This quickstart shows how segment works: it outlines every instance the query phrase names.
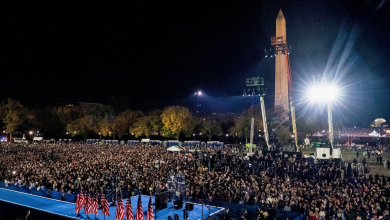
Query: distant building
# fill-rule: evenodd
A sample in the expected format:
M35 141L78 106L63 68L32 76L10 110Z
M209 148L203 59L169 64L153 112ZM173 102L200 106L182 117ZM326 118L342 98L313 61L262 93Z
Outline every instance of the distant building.
M386 120L382 118L378 118L376 119L372 122L371 127L378 127L378 128L385 124L386 122Z
M69 102L67 103L58 103L54 105L52 109L54 109L60 113L67 109L72 112L76 113L80 113L84 114L94 107L103 107L104 105L100 103L96 103L80 102Z
M70 102L68 103L61 103L56 105L59 106L80 106L84 107L99 106L103 106L103 104L97 103L80 102Z

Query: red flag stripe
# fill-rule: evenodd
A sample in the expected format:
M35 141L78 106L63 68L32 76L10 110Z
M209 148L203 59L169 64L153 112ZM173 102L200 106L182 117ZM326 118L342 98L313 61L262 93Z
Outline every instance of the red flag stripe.
M137 205L136 216L136 220L144 220L144 216L142 204L141 196L140 194L138 200Z
M78 194L77 195L75 206L75 212L77 213L78 208L79 204L80 197L80 193Z
M102 209L102 213L105 215L110 216L110 214L108 202L105 197L105 195L102 195L101 200Z
M133 212L131 203L131 199L129 198L128 197L126 204L126 220L134 220Z
M120 200L117 203L117 207L116 212L115 219L119 220L123 220L123 219L125 212L123 202L124 201Z
M90 205L91 203L89 194L87 194L85 200L84 212L87 214L91 213L90 212Z
M82 192L80 192L79 197L77 208L76 213L80 213L81 210L83 205L84 205L84 196Z
M148 205L147 216L147 220L154 220L154 217L153 208L151 195L149 201Z

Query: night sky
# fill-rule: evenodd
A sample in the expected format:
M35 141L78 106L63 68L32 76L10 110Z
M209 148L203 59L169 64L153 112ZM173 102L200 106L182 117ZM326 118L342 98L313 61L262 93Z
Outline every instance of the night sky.
M66 102L96 102L106 104L113 95L127 95L131 109L150 110L176 104L181 104L191 108L194 101L194 92L201 89L205 95L199 98L207 112L241 111L246 106L238 103L244 100L241 95L245 84L245 77L263 76L268 90L266 102L273 106L274 60L264 57L264 48L270 48L270 39L275 33L275 21L278 11L282 9L287 21L287 39L292 48L291 55L291 64L296 100L300 98L300 91L313 75L332 71L345 89L346 98L341 101L340 110L342 117L349 121L365 123L381 116L390 120L389 89L389 29L390 13L388 0L299 0L295 1L287 0L254 1L160 1L156 3L142 1L129 4L104 4L99 1L92 3L79 2L75 5L65 2L40 3L29 1L23 4L13 1L0 3L1 47L0 69L1 75L0 94L2 99L14 98L29 106L50 105Z

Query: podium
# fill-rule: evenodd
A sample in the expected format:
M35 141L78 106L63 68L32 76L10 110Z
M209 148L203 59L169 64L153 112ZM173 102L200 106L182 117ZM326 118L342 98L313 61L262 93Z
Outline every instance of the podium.
M186 203L185 210L189 211L193 211L194 209L194 204L192 203Z
M183 206L183 201L179 200L175 200L177 201L174 201L174 205L175 209L181 209Z
M167 197L166 193L158 193L160 194L156 194L156 209L162 209L167 208L168 200L168 195Z

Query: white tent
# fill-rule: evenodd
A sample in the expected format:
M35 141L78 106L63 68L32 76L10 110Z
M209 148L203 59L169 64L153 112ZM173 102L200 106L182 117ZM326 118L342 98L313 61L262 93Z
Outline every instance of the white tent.
M34 136L33 141L43 141L43 137L35 137Z
M378 134L375 130L369 134L369 136L373 136L376 137L380 136L379 133Z
M315 137L321 137L325 135L321 134L318 130L318 132L313 134L312 136Z
M182 149L180 147L176 146L172 146L168 148L167 151L182 151Z

